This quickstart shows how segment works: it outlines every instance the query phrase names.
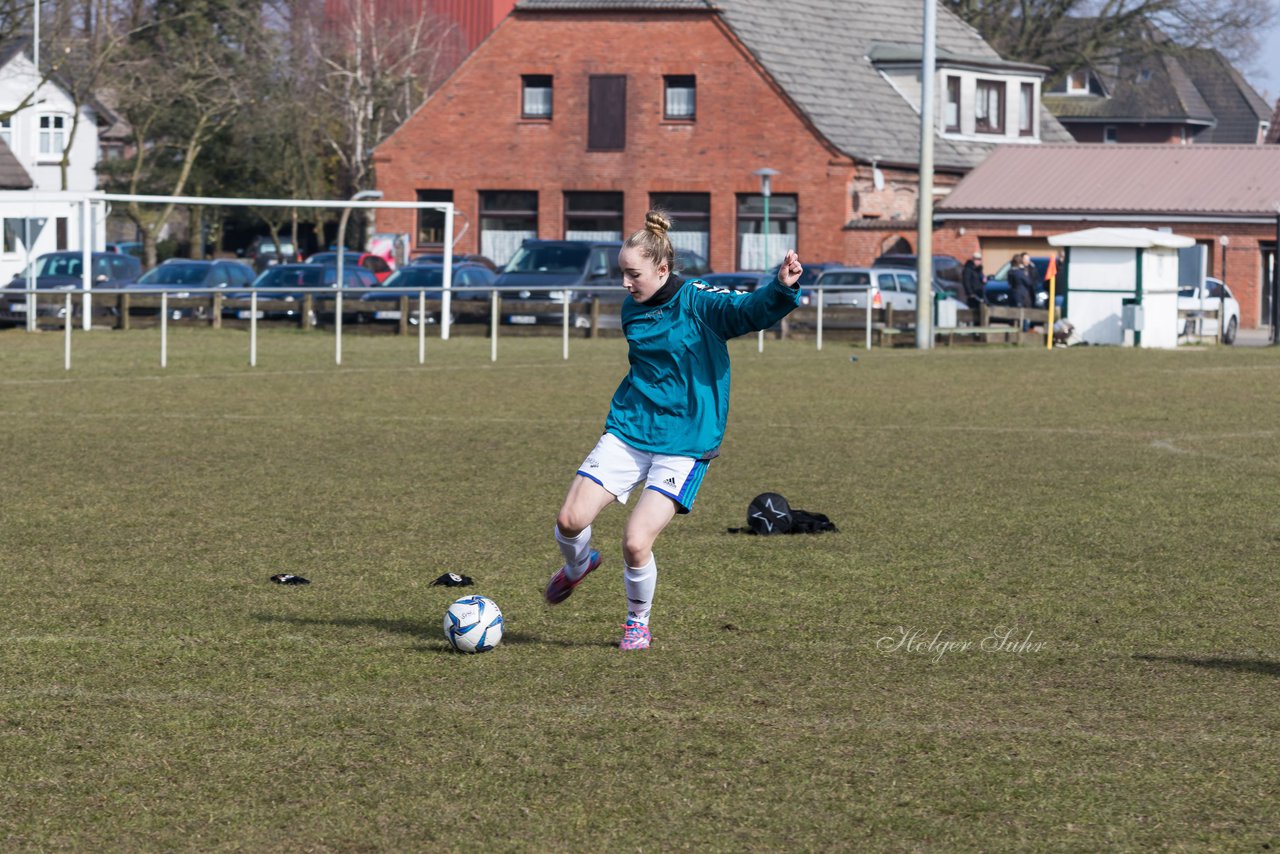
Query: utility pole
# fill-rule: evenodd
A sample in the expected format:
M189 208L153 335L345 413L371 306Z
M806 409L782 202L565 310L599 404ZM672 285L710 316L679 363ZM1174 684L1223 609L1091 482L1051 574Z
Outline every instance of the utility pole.
M917 255L916 343L917 349L933 349L932 311L933 307L932 266L933 167L934 153L934 83L936 60L936 0L924 0L923 36L922 41L919 178L917 226L918 230Z

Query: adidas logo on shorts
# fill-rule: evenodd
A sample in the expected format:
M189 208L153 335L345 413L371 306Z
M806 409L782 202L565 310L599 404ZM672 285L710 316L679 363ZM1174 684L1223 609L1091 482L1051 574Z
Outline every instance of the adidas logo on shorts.
M600 465L599 461L593 458L588 458L588 467L591 469L599 469Z
M668 477L662 482L666 485L673 487L677 486L674 477Z

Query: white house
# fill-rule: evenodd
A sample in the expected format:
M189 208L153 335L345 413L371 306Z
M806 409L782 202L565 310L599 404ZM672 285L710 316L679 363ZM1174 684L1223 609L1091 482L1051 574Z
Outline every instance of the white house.
M0 121L0 221L24 218L45 219L45 225L33 246L27 248L20 239L25 229L13 222L0 230L0 283L5 283L25 265L27 257L61 249L77 249L81 247L80 222L75 201L98 188L96 168L100 157L99 127L115 120L102 105L95 101L79 106L79 122L72 141L72 131L77 109L67 89L53 76L43 82L31 56L30 44L24 40L16 40L0 47L0 114L17 111ZM70 151L65 187L60 162L69 145ZM95 228L94 248L102 247L103 233ZM65 191L66 201L53 200ZM31 201L37 195L42 201Z

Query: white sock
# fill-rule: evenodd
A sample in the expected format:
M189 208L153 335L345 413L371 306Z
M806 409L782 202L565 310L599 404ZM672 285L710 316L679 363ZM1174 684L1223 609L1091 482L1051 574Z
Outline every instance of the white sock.
M575 581L583 575L587 568L590 551L590 544L592 529L588 524L576 538L568 538L563 535L557 525L555 529L555 538L565 560L565 571L570 580Z
M628 604L628 619L643 625L648 625L650 612L655 591L657 570L655 557L651 556L647 563L639 567L625 565L624 582Z

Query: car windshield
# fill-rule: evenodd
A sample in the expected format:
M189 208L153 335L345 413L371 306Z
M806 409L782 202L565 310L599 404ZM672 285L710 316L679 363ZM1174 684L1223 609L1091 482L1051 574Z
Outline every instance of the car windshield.
M256 286L266 288L295 287L319 287L326 284L324 275L326 271L324 267L318 265L313 267L293 266L271 268L257 279Z
M197 285L203 283L209 270L209 265L194 263L166 263L150 271L139 279L139 284L170 284Z
M33 262L35 276L67 276L80 277L82 273L82 256L77 253L69 253L65 254L54 254L41 256ZM23 269L16 277L25 278L29 275L30 267Z
M389 287L438 288L442 286L443 276L441 269L417 269L410 267L396 272L386 279L382 286Z
M589 254L589 247L582 245L534 245L522 246L504 269L505 272L518 272L564 274L576 274L583 270Z
M865 287L870 284L870 274L862 271L839 271L835 272L829 272L821 276L817 284L821 286L858 286Z

